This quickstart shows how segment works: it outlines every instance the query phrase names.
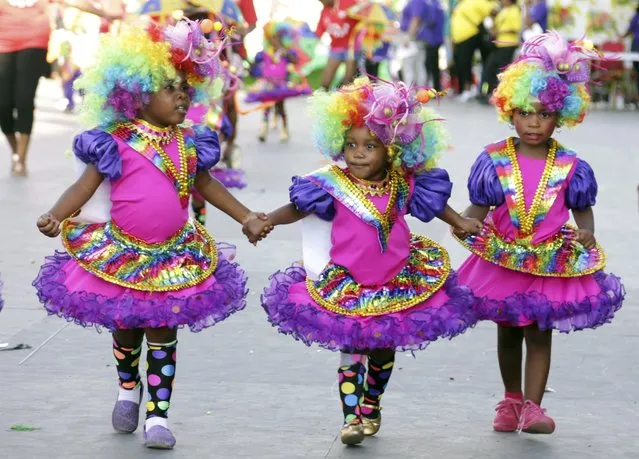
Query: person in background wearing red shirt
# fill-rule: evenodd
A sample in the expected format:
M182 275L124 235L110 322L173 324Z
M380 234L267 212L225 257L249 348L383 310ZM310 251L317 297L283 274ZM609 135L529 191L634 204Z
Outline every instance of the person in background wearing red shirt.
M316 33L319 39L326 31L331 38L331 42L328 61L321 78L321 84L324 89L328 90L341 63L346 63L346 72L344 78L343 84L350 83L354 78L357 70L358 52L350 49L351 44L351 38L358 20L348 17L347 10L356 4L358 0L319 0L324 5L317 28Z
M0 127L10 146L12 157L12 176L27 176L26 158L31 137L34 117L34 102L39 79L51 71L46 58L51 31L50 24L49 3L56 3L76 8L82 11L110 18L104 11L97 8L87 0L70 1L62 0L57 1L41 0L0 0Z

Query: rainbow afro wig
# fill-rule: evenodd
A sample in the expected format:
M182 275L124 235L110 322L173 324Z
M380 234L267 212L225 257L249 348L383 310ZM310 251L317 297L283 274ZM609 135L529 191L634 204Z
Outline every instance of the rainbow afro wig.
M425 107L426 103L438 94L431 89L419 89L401 82L393 83L380 80L372 83L367 77L360 77L351 84L331 93L319 90L310 99L311 113L314 118L313 135L317 148L326 156L336 161L342 159L344 143L347 132L353 127L367 127L387 148L393 167L409 172L417 172L430 169L435 166L438 155L448 147L448 135L441 123L442 119L432 110Z
M294 44L297 32L289 21L271 21L264 25L264 49L268 52L273 52L273 39L277 38L283 47L287 49L291 48Z
M602 59L601 55L594 49L591 42L585 41L566 42L557 32L551 31L528 39L523 45L519 58L505 69L499 76L500 83L493 93L493 99L501 120L510 121L514 110L519 109L534 112L533 103L540 103L549 111L558 115L558 125L572 127L583 121L590 103L590 96L587 85L590 80L590 69L593 61Z
M103 35L94 63L75 84L76 88L84 93L82 112L84 120L91 125L105 126L117 122L135 118L142 107L148 102L150 94L161 90L164 85L178 77L178 72L183 72L191 89L189 96L193 102L203 102L208 99L207 95L212 81L221 75L221 64L218 56L225 41L218 41L218 46L206 39L204 32L209 32L214 28L210 20L194 21L183 19L176 24L162 27L152 22L146 29L134 28L128 29L118 36Z

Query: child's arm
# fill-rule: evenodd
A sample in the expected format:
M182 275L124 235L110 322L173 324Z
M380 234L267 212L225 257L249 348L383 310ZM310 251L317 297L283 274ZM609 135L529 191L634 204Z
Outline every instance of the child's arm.
M296 222L302 219L310 214L300 211L293 203L290 203L284 206L283 206L268 214L269 219L274 226L291 224Z
M294 204L290 203L268 214L268 220L255 220L247 222L243 227L243 231L249 238L249 240L258 238L260 234L262 234L265 228L273 228L279 225L285 225L294 223L306 217L308 214L297 209Z
M244 225L250 221L258 218L264 220L267 218L263 213L257 214L246 207L231 194L219 181L212 177L208 171L199 171L195 180L195 186L198 191L205 199L208 202L241 224Z
M94 165L89 164L79 179L64 192L50 211L44 214L38 219L37 224L38 229L44 234L49 237L56 237L60 232L60 222L68 218L88 201L98 188L102 182L104 177Z
M467 208L466 208L462 215L467 218L474 219L480 222L483 222L490 211L490 207L472 204ZM453 226L453 232L458 238L465 239L470 234L474 234L463 230L460 228Z
M472 204L461 214L469 218L474 218L483 222L490 211L490 207L486 206L482 206L474 204Z
M446 205L443 212L437 216L438 218L448 224L460 233L471 234L476 234L480 232L483 226L481 221L473 217L463 216L457 212L448 205Z
M588 249L594 248L596 245L596 240L594 234L595 229L594 220L594 215L592 207L588 206L581 210L574 209L572 210L573 216L578 227L576 240Z

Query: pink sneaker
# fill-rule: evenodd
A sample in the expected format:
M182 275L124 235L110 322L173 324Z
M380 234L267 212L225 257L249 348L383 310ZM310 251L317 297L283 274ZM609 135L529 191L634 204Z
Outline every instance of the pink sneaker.
M497 404L495 410L497 413L493 422L493 427L495 431L502 432L515 432L519 426L521 410L522 410L523 401L511 398L506 398Z
M534 434L552 434L555 429L555 424L554 420L545 414L546 410L541 408L540 406L529 400L524 403L521 413L518 429L524 432Z

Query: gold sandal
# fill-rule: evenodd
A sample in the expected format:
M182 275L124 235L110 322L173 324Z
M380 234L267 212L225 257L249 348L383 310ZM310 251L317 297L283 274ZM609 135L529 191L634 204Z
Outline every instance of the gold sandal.
M365 407L378 412L378 417L371 419L362 414L362 424L364 428L364 435L368 436L372 436L376 434L380 430L381 426L382 417L381 412L381 406L365 404L363 403L359 406Z

